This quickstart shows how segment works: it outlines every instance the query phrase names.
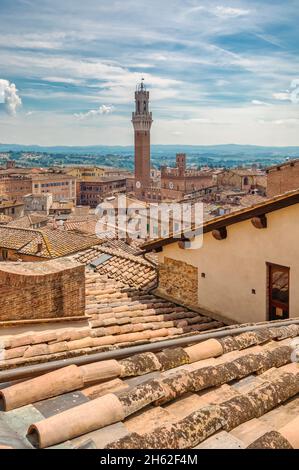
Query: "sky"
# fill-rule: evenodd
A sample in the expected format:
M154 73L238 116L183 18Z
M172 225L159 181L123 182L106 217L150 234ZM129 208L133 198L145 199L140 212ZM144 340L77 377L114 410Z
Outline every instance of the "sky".
M134 89L143 76L149 90L154 121L152 129L152 144L213 145L231 143L279 146L299 145L299 0L240 0L147 0L0 0L0 143L10 143L51 145L130 145L134 142L131 116L134 106Z

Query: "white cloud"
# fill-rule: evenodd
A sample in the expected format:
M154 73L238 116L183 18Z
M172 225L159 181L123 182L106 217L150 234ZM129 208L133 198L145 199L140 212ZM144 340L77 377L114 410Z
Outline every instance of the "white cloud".
M84 84L84 82L83 80L66 77L50 76L49 77L45 77L41 79L44 81L53 82L54 83L62 83L74 85L80 85Z
M73 115L77 118L82 120L100 115L106 115L112 113L114 110L114 106L101 105L98 109L87 111L89 112L83 113L76 113Z
M284 119L278 119L270 120L272 119L267 120L263 119L258 120L258 123L262 124L266 124L283 125L287 125L285 126L296 124L294 125L298 125L299 123L299 119L297 118L286 118Z
M217 80L215 84L217 85L215 86L223 87L230 84L230 81L222 79L218 79L220 80Z
M248 15L250 12L250 10L246 10L237 8L227 7L221 6L217 6L213 11L216 16L218 16L228 18L233 18L237 17L244 16Z
M268 107L268 103L267 103L263 101L257 100L253 100L250 102L254 105L261 106L267 105Z
M280 101L289 101L293 103L294 104L298 104L299 102L299 79L293 79L290 86L290 90L284 90L280 92L276 93L273 93L273 98Z
M280 101L291 101L290 91L285 91L283 92L273 93L273 98Z
M21 99L18 94L18 90L16 88L15 84L8 81L9 80L0 79L0 103L4 103L4 108L7 113L11 115L15 115L18 107L20 107L22 103Z
M200 5L202 6L197 6L193 7L188 10L185 11L185 15L188 15L193 14L199 12L206 12L216 16L222 19L225 18L235 18L243 16L248 16L246 15L250 14L250 10L223 6L222 5L214 7L208 7L204 6Z
M172 134L174 136L181 136L183 133L180 131L173 131Z
M28 48L33 49L57 49L61 48L63 44L63 40L66 36L64 32L52 32L54 33L40 34L4 34L0 34L0 46L7 48L13 48L24 49Z

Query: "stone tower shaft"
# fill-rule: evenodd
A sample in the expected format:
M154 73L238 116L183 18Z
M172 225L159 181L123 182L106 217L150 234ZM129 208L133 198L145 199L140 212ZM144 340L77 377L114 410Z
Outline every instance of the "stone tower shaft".
M135 110L132 114L132 123L134 128L135 138L135 188L137 192L150 186L150 132L153 120L152 118L152 114L149 110L149 93L146 89L142 80L141 85L138 85L135 95Z

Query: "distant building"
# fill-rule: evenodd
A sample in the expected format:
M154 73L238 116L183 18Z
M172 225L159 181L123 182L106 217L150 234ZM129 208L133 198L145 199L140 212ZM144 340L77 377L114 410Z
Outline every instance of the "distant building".
M270 197L292 190L295 190L299 188L299 159L291 160L280 165L276 165L267 169L267 195Z
M49 214L49 211L51 206L53 202L53 197L52 193L43 193L41 194L28 194L25 196L23 198L26 213L27 212L36 212L43 213L47 215Z
M135 191L138 198L145 199L151 186L151 181L150 172L151 168L150 161L150 132L153 120L152 118L152 114L149 110L149 93L146 89L142 80L141 85L138 85L135 95L135 110L132 115L132 121L134 129L135 151Z
M32 183L32 194L38 194L51 193L53 197L53 201L68 200L76 202L76 178L62 173L46 172L42 174L31 175Z
M126 192L129 193L135 192L135 177L133 176L126 178Z
M32 181L28 175L14 175L4 174L0 172L0 197L4 197L6 199L10 201L14 201L16 200L21 201L23 197L32 191Z
M95 236L88 236L53 228L31 229L20 227L0 226L0 261L42 261L67 256L91 247L100 243L100 240Z
M214 181L213 176L213 171L209 169L203 171L192 169L186 169L186 154L176 154L176 167L172 168L162 167L161 172L161 193L162 199L181 199L187 194L194 193L208 187L212 186Z
M85 181L77 181L77 205L87 205L94 209L98 204L103 201L105 197L112 196L118 193L122 193L126 192L126 178L120 177L114 177L108 178L102 177L104 178L94 178L93 180Z
M16 201L12 202L0 200L0 214L6 216L10 217L14 219L21 217L24 215L24 205L22 202L18 202Z
M256 189L264 193L266 192L267 182L267 177L265 173L257 169L245 168L240 169L236 168L237 169L230 169L224 170L217 174L217 184L219 187L236 189L240 191L250 191Z
M64 199L76 201L76 178L62 173L62 172L49 171L33 168L11 168L7 169L0 169L0 195L5 197L10 200L22 200L23 197L29 194L39 194L52 193L54 201Z
M134 192L137 198L149 202L159 202L165 200L175 200L183 198L185 195L190 194L212 185L213 183L213 174L212 170L208 169L201 171L186 168L186 154L180 154L177 155L175 168L162 168L160 173L157 169L151 169L150 155L151 151L150 146L150 133L153 120L149 107L149 91L147 91L142 80L138 86L135 95L135 110L132 115L132 120L134 131L135 177L127 179L127 192Z
M50 208L49 213L51 215L67 215L71 214L74 210L74 205L73 201L64 201L63 200L59 201L53 202Z
M7 226L10 227L34 229L40 229L38 228L46 227L49 221L49 218L45 215L33 213L29 214L27 214L13 221L8 223Z
M117 177L130 178L134 177L133 173L128 171L129 170L114 168L107 168L109 169L105 169L104 176L107 177Z
M6 163L6 168L9 169L15 168L15 161L13 160L8 160Z
M89 167L81 166L75 166L77 167L66 168L65 171L66 174L76 177L77 180L88 181L86 180L92 179L96 177L100 177L104 176L105 172L105 169L96 166L92 167L88 166Z

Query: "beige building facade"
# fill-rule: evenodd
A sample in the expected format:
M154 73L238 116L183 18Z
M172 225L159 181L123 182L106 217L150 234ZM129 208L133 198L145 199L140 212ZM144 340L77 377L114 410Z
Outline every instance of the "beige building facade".
M267 178L264 172L260 170L246 169L232 169L224 170L217 174L217 184L219 187L230 188L241 191L249 192L251 190L257 189L262 192L266 192L267 182Z
M279 198L275 198L266 203L222 217L217 218L204 225L203 244L201 248L193 249L184 249L187 245L185 241L163 240L146 244L147 252L154 248L159 252L160 275L158 288L161 294L173 298L182 303L193 305L237 323L258 322L299 316L299 246L298 242L299 228L299 191ZM191 247L198 243L198 235L191 243Z
M65 171L68 175L76 177L78 180L87 181L96 177L101 177L105 175L105 169L104 169L100 167L85 167L77 166L79 167L74 167L70 168Z
M52 193L44 193L40 194L28 194L22 198L24 202L26 212L39 212L48 215L50 210L50 208L53 202L53 198Z
M68 200L76 202L76 178L71 176L57 173L52 173L48 172L43 174L33 175L32 178L32 194L34 195L38 194L51 193L53 197L53 201Z

